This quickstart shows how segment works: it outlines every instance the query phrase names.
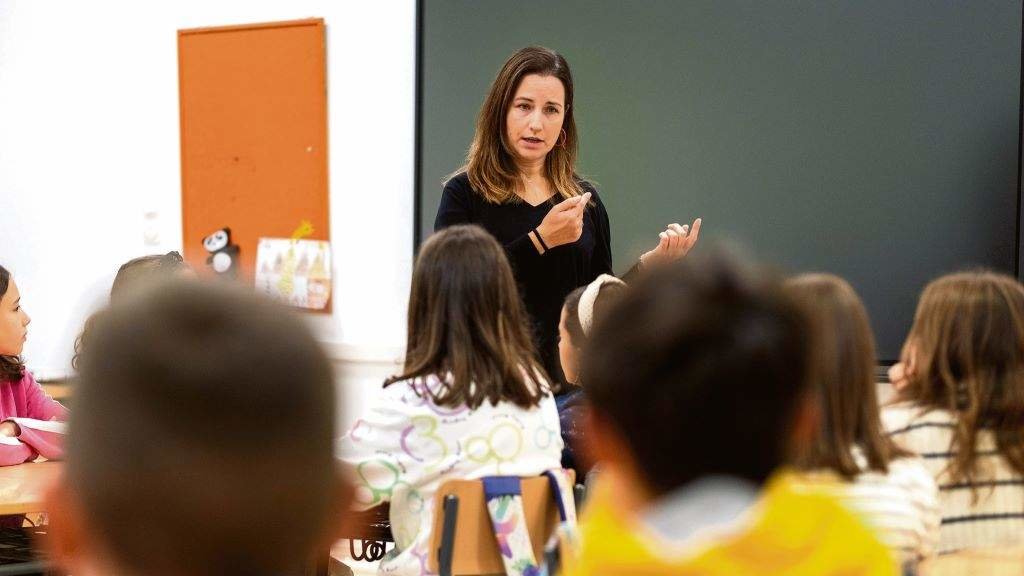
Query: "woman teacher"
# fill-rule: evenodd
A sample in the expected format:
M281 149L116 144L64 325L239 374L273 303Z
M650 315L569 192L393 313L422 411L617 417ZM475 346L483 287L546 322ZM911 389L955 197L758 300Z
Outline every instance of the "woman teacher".
M455 224L472 223L482 226L504 246L516 276L527 312L531 315L538 352L552 379L562 380L556 348L561 307L567 294L604 273L613 274L609 217L596 189L577 175L575 168L578 146L574 112L573 82L566 60L556 52L542 47L527 47L513 54L504 64L493 83L481 109L465 166L446 183L435 221L435 231ZM659 234L657 246L642 255L638 264L649 265L682 257L696 244L701 222L698 218L691 227L672 224Z

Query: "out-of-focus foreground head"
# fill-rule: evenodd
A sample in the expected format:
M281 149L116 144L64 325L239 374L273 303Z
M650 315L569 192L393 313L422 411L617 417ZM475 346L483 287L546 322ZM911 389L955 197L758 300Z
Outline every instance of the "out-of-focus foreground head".
M103 568L127 573L168 575L280 574L300 567L316 549L327 546L348 502L349 490L332 455L337 404L331 366L307 327L291 311L248 292L194 281L174 280L131 293L97 316L90 343L83 356L68 433L66 475L50 496L53 513L52 547L59 562L79 574Z

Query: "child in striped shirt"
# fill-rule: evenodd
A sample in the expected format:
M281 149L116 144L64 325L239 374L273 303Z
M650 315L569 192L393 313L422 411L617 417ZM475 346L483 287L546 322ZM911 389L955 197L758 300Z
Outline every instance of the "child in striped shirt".
M826 274L805 274L789 280L785 288L804 308L811 325L811 383L819 404L819 416L816 434L797 457L797 465L806 471L809 481L818 476L839 477L843 482L831 484L835 496L860 517L903 561L913 563L932 554L938 539L939 515L936 484L923 463L883 434L874 379L875 347L867 313L855 290L842 278Z
M894 383L899 391L896 404L883 411L883 426L898 444L921 455L938 484L942 517L938 552L943 553L972 548L1011 545L1024 542L1024 287L1007 275L981 271L946 275L928 285L922 294L904 350L902 370L893 371L903 379Z

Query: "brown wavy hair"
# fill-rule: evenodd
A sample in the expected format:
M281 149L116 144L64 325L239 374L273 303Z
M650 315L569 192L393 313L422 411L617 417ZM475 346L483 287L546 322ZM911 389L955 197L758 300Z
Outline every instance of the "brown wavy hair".
M501 401L510 401L524 408L536 406L547 392L546 376L536 360L535 350L527 328L525 315L510 265L500 244L487 232L475 225L456 225L435 233L422 246L414 269L409 299L407 349L403 372L388 379L384 386L400 381L435 375L443 384L441 392L426 391L439 406L457 407L464 404L475 410L486 400L495 405Z
M896 445L882 430L874 373L875 361L875 344L866 309L852 286L842 278L829 274L816 273L797 276L786 282L785 289L800 305L807 317L811 336L809 377L820 406L819 426L814 440L807 445L797 457L797 465L804 469L830 469L849 481L863 471L854 457L853 449L856 445L863 451L868 469L886 473L891 459L911 455Z
M905 350L913 349L912 368L907 375L907 386L900 391L900 399L912 401L924 407L948 410L956 415L956 427L950 451L956 453L950 464L951 479L972 482L979 473L976 464L978 432L986 428L993 433L998 451L1018 473L1024 475L1024 287L1015 278L989 271L972 271L946 275L932 282L926 287L920 299Z
M0 355L0 381L12 381L20 379L24 371L25 366L21 358L17 356L10 356ZM11 275L9 271L0 265L0 299L8 292L11 279Z
M178 251L172 251L162 255L149 255L135 258L123 264L119 269L113 281L110 292L111 302L115 302L129 292L138 289L140 285L158 279L168 279L181 271L189 268ZM85 322L82 331L74 343L74 355L71 362L74 369L78 370L86 343L95 321L93 317L88 317Z
M514 160L515 152L506 135L507 116L514 96L523 78L528 75L554 76L560 80L565 90L565 112L563 120L564 139L547 154L544 167L545 175L562 199L583 195L583 189L575 169L578 152L578 137L574 116L574 92L572 76L567 61L555 51L540 46L530 46L517 51L505 62L491 86L477 118L474 137L464 166L456 172L467 172L470 185L488 201L497 204L520 201L517 192L524 184Z

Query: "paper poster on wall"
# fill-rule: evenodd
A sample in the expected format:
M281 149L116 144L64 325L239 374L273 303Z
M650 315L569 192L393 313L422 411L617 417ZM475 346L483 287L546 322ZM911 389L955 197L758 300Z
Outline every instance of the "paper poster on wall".
M279 301L297 307L322 311L327 305L331 294L332 276L330 244L326 241L312 240L299 240L280 238L261 238L258 244L255 282L257 290Z

